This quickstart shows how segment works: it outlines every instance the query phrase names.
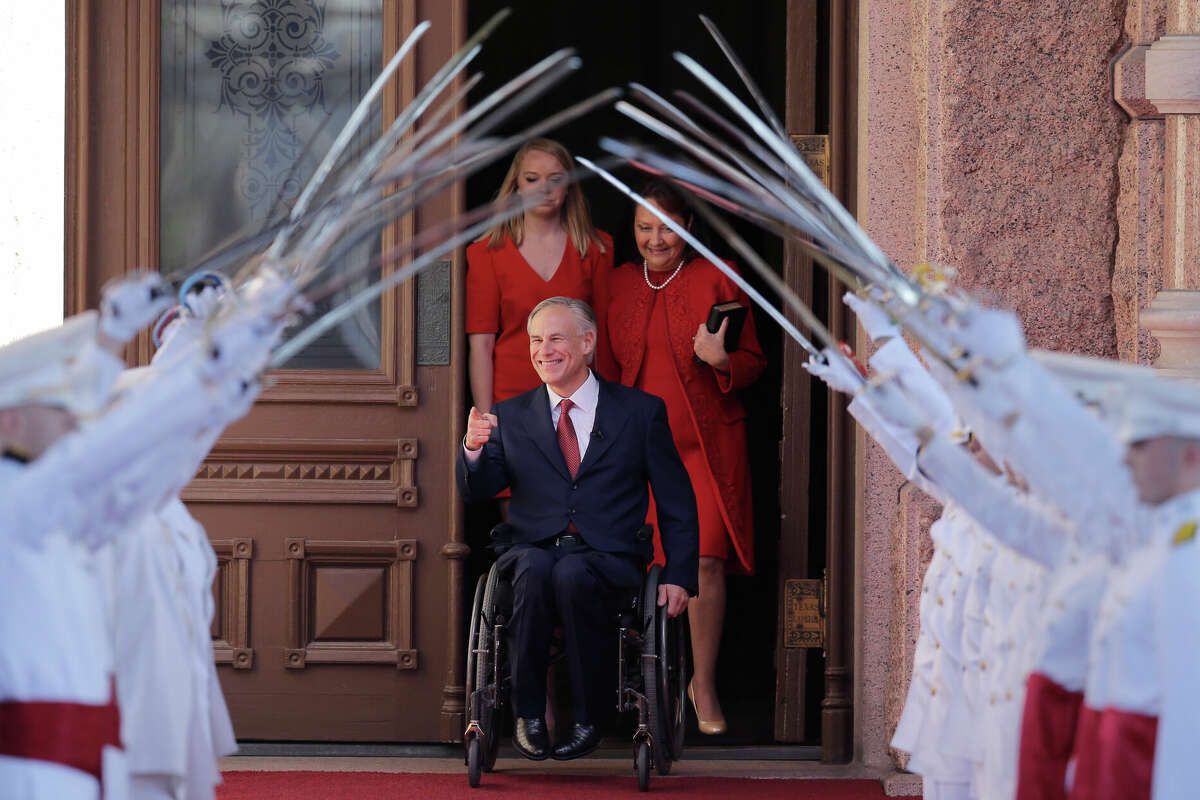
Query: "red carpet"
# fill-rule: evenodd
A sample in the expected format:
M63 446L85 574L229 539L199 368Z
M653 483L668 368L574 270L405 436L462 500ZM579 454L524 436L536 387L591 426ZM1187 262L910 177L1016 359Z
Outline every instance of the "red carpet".
M435 800L487 800L497 798L555 798L559 800L598 800L616 797L638 797L636 779L632 772L627 778L607 776L529 775L509 776L499 773L484 775L480 788L470 789L465 774L401 774L370 772L234 772L224 772L224 782L217 790L217 800L373 800L377 798L417 798ZM885 796L877 780L817 780L696 777L652 777L647 796L699 800L728 800L733 797L766 800L874 800Z

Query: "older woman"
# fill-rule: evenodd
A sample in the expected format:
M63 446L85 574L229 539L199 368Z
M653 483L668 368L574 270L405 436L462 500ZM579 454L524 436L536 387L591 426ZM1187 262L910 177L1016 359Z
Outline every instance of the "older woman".
M754 382L766 364L756 337L753 317L748 313L738 341L725 341L728 319L715 334L705 326L713 304L737 301L749 307L748 298L722 271L687 248L685 241L645 207L635 210L634 235L642 262L625 264L613 273L608 317L609 338L622 382L664 398L674 439L690 477L697 500L700 524L699 595L688 605L695 672L688 690L703 734L725 733L726 725L716 691L715 670L725 607L725 572L751 574L754 566L751 494L745 426L745 411L736 392ZM685 202L670 184L652 179L641 192L649 204L681 225L690 225ZM652 502L647 522L657 522ZM656 556L661 560L656 531Z
M524 199L541 198L521 215L501 224L467 248L466 329L469 341L469 379L475 406L485 413L492 404L529 390L540 383L529 359L526 319L533 307L549 296L569 296L587 301L601 314L613 263L612 237L593 226L580 188L569 181L571 158L564 146L547 139L534 139L519 148L497 196L502 201L516 194ZM596 368L602 375L611 371L611 361L601 323L600 340L606 343L596 354Z

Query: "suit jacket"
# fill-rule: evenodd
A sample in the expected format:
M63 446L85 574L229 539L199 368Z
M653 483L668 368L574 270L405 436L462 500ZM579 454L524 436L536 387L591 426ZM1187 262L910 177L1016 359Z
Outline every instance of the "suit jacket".
M649 498L648 487L652 486L658 507L660 535L667 561L661 581L683 587L694 596L698 590L698 523L694 492L671 436L664 401L647 393L599 379L599 393L592 437L574 481L559 450L545 385L494 405L491 410L500 420L478 461L470 465L460 446L456 470L461 491L469 503L488 499L507 486L513 492L507 520L514 529L514 542L536 543L563 532L573 521L587 544L596 550L634 554L648 561L653 557L651 542L636 542L636 534L645 521Z

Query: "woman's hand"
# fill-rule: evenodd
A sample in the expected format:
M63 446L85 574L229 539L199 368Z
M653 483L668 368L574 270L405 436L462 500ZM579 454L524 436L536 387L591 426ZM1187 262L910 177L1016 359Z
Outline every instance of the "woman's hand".
M725 317L722 321L721 325L717 332L711 334L704 323L700 324L694 337L694 353L701 360L721 372L728 372L730 360L724 345L726 331L728 326L729 318Z

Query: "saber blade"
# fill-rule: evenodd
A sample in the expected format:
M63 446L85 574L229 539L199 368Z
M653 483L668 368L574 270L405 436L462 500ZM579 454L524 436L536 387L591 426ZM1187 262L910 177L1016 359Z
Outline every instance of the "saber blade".
M802 347L815 356L820 356L820 352L800 332L791 321L769 302L760 293L684 227L659 210L608 171L600 167L585 157L575 156L577 161L601 177L619 191L644 208L669 227L728 277L784 329Z

